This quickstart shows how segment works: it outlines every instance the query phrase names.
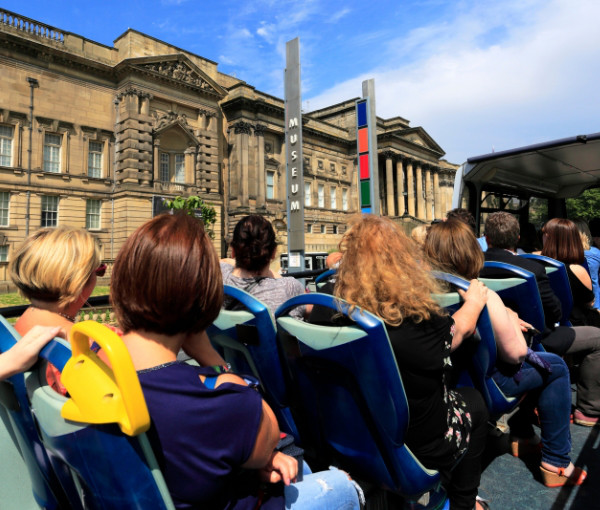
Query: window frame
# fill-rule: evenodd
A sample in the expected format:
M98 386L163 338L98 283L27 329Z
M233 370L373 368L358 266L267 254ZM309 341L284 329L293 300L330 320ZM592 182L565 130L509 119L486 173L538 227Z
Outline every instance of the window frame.
M11 167L13 160L13 147L15 131L15 126L7 124L0 124L0 167ZM10 135L2 132L2 128L5 128L10 131ZM8 154L4 153L3 150L8 146ZM6 161L7 161L6 165L4 161ZM6 160L3 159L7 158Z
M0 191L0 227L8 227L10 224L10 191ZM6 207L4 207L4 199L6 196Z
M42 228L49 227L54 227L58 226L59 202L59 197L56 195L41 195L41 211L40 224ZM48 209L48 202L50 201L55 202L55 210ZM53 221L49 221L48 214L56 215L53 217Z
M104 157L104 145L102 141L94 140L88 140L88 169L87 173L88 177L95 178L102 178L102 174ZM92 150L93 145L98 147L98 150Z
M266 199L271 200L275 199L275 192L276 188L275 183L275 175L276 171L268 170L267 169L265 179L265 187L266 185L265 195ZM268 181L271 180L271 182ZM271 193L268 192L271 191Z
M318 184L318 207L320 208L324 208L325 206L325 188L324 184Z
M310 182L305 182L304 186L305 186L304 190L305 198L305 207L311 207L312 205L312 190L311 192L312 187Z
M330 208L333 209L337 209L337 188L335 187L331 187L330 190Z
M349 199L348 201L349 196L348 189L343 187L342 192L342 210L344 211L348 211L349 209Z
M101 222L102 218L101 214L102 208L102 201L99 199L86 199L86 230L101 230ZM97 226L92 225L92 222L90 221L93 217L97 219ZM93 204L97 207L97 211L91 211L91 206Z
M8 244L3 244L5 245L0 245L0 263L7 262L8 262L8 254L9 248Z
M52 133L44 132L43 157L43 166L42 164L43 171L51 173L61 173L61 167L63 136L59 133ZM56 137L59 143L52 143L48 141L50 137ZM50 159L46 156L50 154ZM56 160L54 160L54 156L56 156Z

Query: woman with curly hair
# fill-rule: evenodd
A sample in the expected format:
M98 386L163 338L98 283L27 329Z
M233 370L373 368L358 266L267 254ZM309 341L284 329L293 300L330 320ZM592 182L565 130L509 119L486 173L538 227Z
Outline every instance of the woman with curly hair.
M409 406L410 419L405 441L413 453L425 467L439 470L442 474L452 509L470 510L483 507L476 499L481 471L481 459L486 437L487 410L480 394L473 388L450 389L448 385L450 365L450 352L459 346L465 337L473 333L477 319L487 300L487 289L475 279L466 293L462 293L465 303L451 318L432 298L432 293L440 292L437 283L428 272L415 258L415 246L398 225L386 218L365 215L354 219L339 245L343 255L332 292L355 307L366 310L378 316L385 322L391 344L402 378ZM315 307L310 322L326 322L327 318L320 318L321 309Z

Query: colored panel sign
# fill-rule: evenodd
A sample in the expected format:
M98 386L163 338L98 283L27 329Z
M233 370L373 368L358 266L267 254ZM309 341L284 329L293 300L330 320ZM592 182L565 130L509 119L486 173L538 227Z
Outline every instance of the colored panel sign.
M365 214L371 214L372 212L372 208L370 207L363 207L361 210L362 213Z
M367 105L366 101L362 101L357 103L357 123L358 127L366 126L367 124Z
M360 177L361 181L363 179L369 179L370 175L369 162L369 157L368 153L363 155L359 156Z
M361 202L361 206L369 206L371 205L371 201L370 190L371 189L369 180L365 180L367 181L361 181L360 184Z
M368 152L369 148L368 135L368 128L366 127L358 130L358 147L359 153L363 153Z

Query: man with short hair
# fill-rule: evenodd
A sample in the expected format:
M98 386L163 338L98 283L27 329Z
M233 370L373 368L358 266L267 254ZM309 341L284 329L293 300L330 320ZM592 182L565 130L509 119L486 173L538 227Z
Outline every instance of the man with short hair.
M520 231L519 224L515 216L506 212L497 212L489 215L485 225L485 234L489 248L485 253L485 260L508 263L534 273L539 290L545 317L546 328L539 339L546 349L559 355L577 353L583 356L580 366L576 408L574 415L574 422L586 426L596 425L600 416L600 329L588 326L564 327L554 325L560 320L562 312L560 302L551 287L543 265L535 261L517 255L516 248ZM512 275L501 270L484 268L479 275L487 277L504 277Z

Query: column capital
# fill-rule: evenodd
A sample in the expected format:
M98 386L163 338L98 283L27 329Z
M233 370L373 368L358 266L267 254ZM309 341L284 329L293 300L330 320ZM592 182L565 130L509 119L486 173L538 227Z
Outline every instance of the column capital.
M380 153L387 159L389 159L394 160L396 156L396 152L395 154L392 150L384 150Z
M264 136L264 134L267 128L265 125L260 124L256 124L254 127L254 134L257 136Z
M235 135L236 134L252 134L252 131L253 125L248 122L242 121L238 121L231 126L234 130Z

